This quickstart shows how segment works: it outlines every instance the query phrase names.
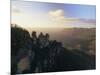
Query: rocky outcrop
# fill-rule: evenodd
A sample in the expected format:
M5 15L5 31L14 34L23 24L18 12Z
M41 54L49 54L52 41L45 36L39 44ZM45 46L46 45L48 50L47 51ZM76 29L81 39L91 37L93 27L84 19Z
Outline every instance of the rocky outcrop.
M12 27L11 30L11 72L12 74L23 73L34 73L49 72L66 71L76 70L80 70L95 69L95 56L90 56L82 52L76 51L78 50L71 51L66 48L63 47L62 43L55 40L51 40L49 39L49 35L47 32L45 35L41 32L39 36L37 36L35 31L32 32L32 35L30 35L28 31L24 29L17 27Z

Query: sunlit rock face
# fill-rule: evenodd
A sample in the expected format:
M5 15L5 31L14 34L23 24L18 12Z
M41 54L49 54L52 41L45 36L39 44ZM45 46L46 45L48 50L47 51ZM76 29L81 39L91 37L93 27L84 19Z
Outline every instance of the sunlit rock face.
M29 70L30 69L30 65L29 58L27 57L22 58L19 62L18 61L17 68L19 73L21 73L26 70Z
M79 49L75 49L71 50L63 46L62 42L59 42L55 40L51 40L48 38L50 38L48 33L44 34L41 32L38 37L36 34L36 32L34 32L30 35L28 31L24 29L17 27L12 27L11 30L11 48L11 73L14 74L20 74L33 73L50 72L64 71L81 70L95 69L95 55L92 55L87 53L82 50L80 50L80 46L78 44L77 48ZM95 48L91 46L93 45L92 43L89 47L89 49L92 49Z

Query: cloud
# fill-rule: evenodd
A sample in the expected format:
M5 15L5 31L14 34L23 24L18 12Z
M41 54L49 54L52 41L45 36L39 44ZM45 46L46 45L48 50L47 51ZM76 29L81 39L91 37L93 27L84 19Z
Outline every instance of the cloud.
M67 18L64 17L64 11L60 9L52 11L51 11L48 13L50 18L55 21L63 21Z
M21 13L22 11L15 6L12 6L11 10L13 14L14 13Z
M79 20L85 23L87 23L96 24L96 20L92 19L81 19Z
M50 16L55 18L58 17L63 17L64 15L64 11L60 9L52 11L49 12L49 14Z
M70 18L64 15L64 11L62 9L58 9L58 10L49 11L48 14L51 20L58 25L63 25L65 27L95 27L96 21L91 19L84 19L74 18Z
M48 13L49 17L53 24L54 24L59 27L63 27L66 23L66 17L65 19L64 11L60 9L56 10L50 11Z
M64 12L63 10L59 9L57 10L51 11L48 13L50 18L52 18L50 19L54 21L65 22L78 21L79 21L79 19L73 18L69 18L65 17Z

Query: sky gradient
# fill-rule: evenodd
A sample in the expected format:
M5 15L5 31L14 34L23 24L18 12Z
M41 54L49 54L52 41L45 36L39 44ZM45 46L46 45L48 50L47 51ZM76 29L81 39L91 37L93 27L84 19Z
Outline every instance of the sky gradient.
M26 1L11 1L11 23L15 23L21 26L22 27L57 27L62 28L60 27L65 28L74 27L87 28L91 28L95 27L96 23L96 6L92 5L87 5L71 4L67 4L51 3L42 2Z

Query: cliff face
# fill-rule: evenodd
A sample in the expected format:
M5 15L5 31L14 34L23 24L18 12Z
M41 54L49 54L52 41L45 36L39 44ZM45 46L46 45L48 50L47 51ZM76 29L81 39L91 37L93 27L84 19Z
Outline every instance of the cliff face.
M17 27L12 27L11 30L11 72L12 74L21 73L32 73L49 72L66 71L78 70L82 70L95 69L95 56L91 56L87 54L86 55L83 51L82 53L81 50L77 50L71 51L66 48L64 48L61 42L57 42L56 40L50 40L49 38L49 34L43 35L43 33L39 33L41 34L37 37L36 34L37 33L33 31L32 35L30 36L29 32L27 30Z

